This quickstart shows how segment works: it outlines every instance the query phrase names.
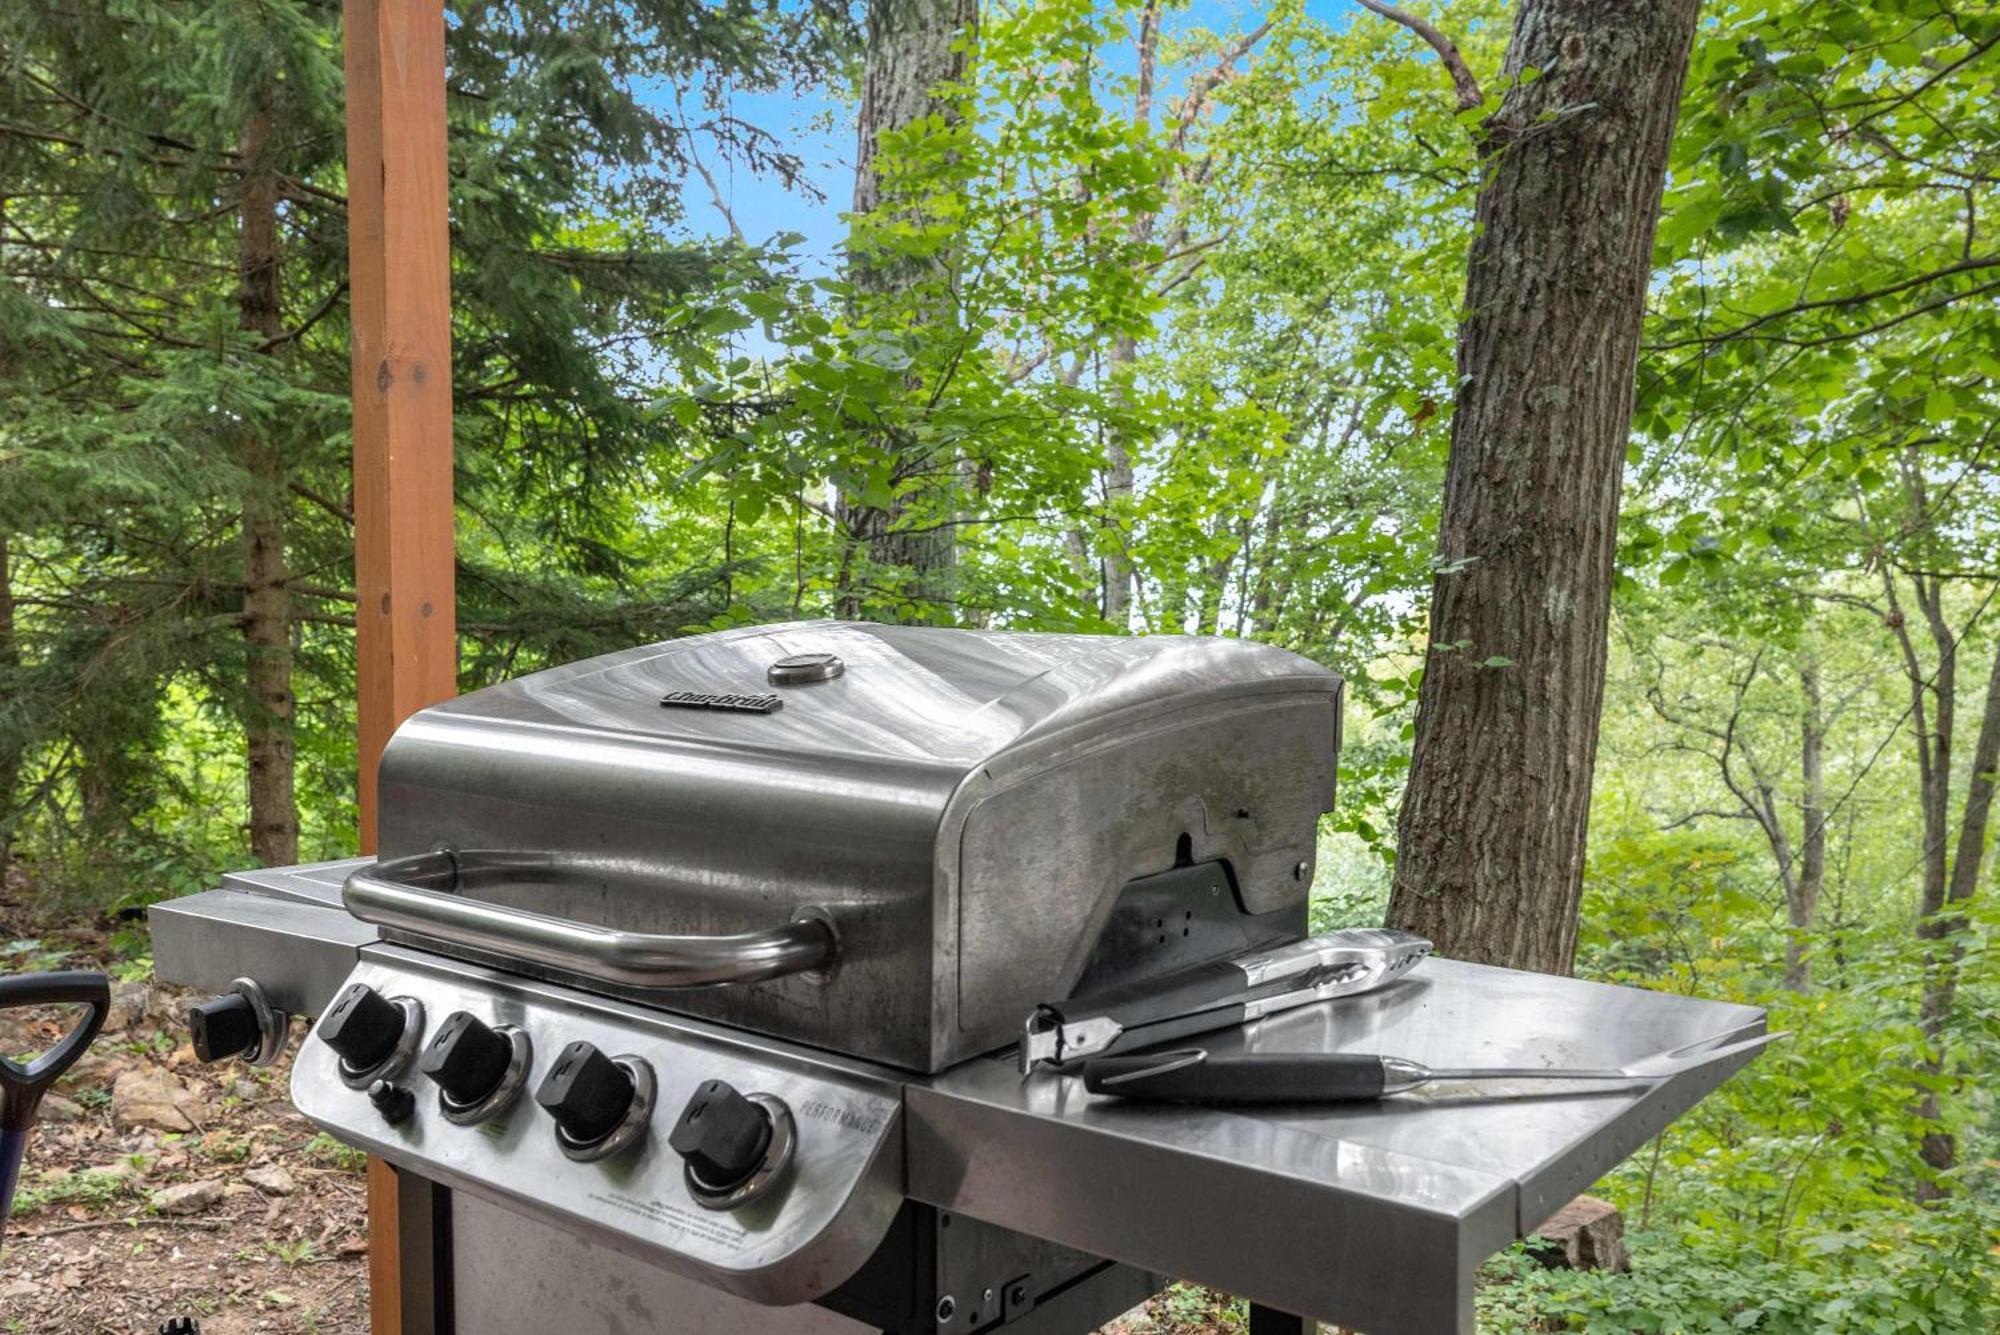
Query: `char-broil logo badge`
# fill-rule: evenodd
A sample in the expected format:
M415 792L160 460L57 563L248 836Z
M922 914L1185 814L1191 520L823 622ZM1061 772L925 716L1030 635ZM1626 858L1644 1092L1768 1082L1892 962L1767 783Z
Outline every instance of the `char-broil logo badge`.
M778 695L769 693L721 693L690 691L675 691L663 696L660 703L663 707L688 708L727 712L770 714L778 710L783 703Z

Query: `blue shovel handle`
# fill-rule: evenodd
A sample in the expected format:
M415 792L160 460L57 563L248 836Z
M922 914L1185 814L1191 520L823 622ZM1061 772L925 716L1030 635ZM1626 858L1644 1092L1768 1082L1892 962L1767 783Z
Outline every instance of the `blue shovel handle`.
M80 1004L89 1012L63 1039L25 1066L0 1055L0 1229L9 1216L29 1131L46 1090L83 1055L102 1027L110 1006L110 982L104 973L73 971L0 978L0 1010L51 1004Z

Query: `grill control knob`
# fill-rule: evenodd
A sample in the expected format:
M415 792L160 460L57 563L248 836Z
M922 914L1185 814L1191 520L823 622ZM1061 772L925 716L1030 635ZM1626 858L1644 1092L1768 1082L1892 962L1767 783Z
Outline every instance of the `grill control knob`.
M475 1104L500 1086L513 1054L513 1045L508 1038L467 1011L458 1011L447 1017L419 1058L418 1069L437 1084L451 1102L462 1105Z
M728 1191L745 1181L763 1162L773 1136L772 1119L765 1109L722 1080L709 1080L697 1088L669 1137L669 1144L685 1161L688 1170L701 1188L718 1193Z
M634 1100L635 1085L627 1070L587 1041L577 1040L564 1047L536 1092L535 1099L554 1119L573 1144L588 1144L603 1139L624 1119Z
M379 1065L393 1053L404 1034L406 1019L404 1010L363 983L356 982L344 989L320 1020L317 1031L322 1039L355 1070L362 1071Z
M248 997L234 992L192 1005L187 1012L191 1040L197 1058L206 1064L233 1057L253 1055L262 1047L263 1036L254 1007Z
M415 1109L414 1095L405 1087L387 1080L378 1079L371 1084L367 1092L367 1097L384 1120L391 1125L397 1125L408 1119Z

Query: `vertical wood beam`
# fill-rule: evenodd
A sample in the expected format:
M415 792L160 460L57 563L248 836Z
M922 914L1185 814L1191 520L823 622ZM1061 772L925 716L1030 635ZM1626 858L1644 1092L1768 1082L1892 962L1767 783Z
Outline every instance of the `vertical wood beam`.
M345 12L356 592L360 849L374 852L377 834L377 761L392 731L409 713L456 693L456 676L444 30L443 0L348 0ZM399 1181L387 1165L371 1159L369 1170L371 1328L375 1335L401 1335L406 1330Z
M394 728L412 712L455 694L456 674L451 430L449 244L447 224L443 0L350 0L346 7L347 114L356 578L361 849L372 852L376 839L376 761Z

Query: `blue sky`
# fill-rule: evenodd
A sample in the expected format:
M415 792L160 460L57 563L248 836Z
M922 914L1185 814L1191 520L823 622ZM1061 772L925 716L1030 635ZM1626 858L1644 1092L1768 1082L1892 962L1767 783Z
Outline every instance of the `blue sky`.
M803 257L814 270L831 272L845 231L840 215L851 203L854 143L853 106L831 89L803 91L758 92L725 90L728 113L770 132L802 160L806 178L824 198L816 202L803 192L788 190L776 177L719 161L703 149L719 187L749 241L760 242L787 231L804 235ZM1239 0L1194 0L1166 17L1166 35L1194 27L1226 32L1247 26L1262 7ZM728 227L698 176L688 178L686 227L697 236L725 236ZM1321 0L1330 21L1341 22L1352 7L1343 0ZM670 91L661 90L662 101L671 98Z

